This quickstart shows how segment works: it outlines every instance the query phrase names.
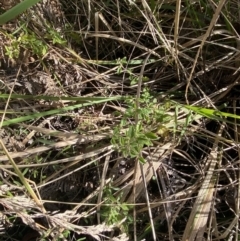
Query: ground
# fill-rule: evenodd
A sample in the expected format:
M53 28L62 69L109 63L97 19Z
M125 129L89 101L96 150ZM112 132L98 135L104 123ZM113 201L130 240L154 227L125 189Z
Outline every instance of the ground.
M239 137L238 133L239 105L239 26L237 16L239 9L236 0L229 3L222 1L166 1L122 1L80 1L46 0L39 3L8 23L0 26L0 55L1 109L2 117L0 133L1 138L0 171L1 178L0 193L0 231L5 240L33 241L38 239L45 240L194 240L230 240L238 237L239 189ZM18 1L1 2L1 13L13 7Z

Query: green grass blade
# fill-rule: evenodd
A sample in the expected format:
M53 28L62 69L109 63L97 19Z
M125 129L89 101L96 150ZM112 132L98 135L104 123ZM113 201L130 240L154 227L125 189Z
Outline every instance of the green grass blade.
M116 96L107 98L105 97L81 97L83 96L78 97L74 97L68 96L69 97L60 96L62 97L47 96L41 95L37 96L33 95L28 95L12 94L11 97L11 99L31 99L38 100L55 101L64 100L84 102L89 101L104 101L102 100L110 101L122 99L126 99L126 97ZM0 94L0 99L7 99L9 98L9 94Z
M18 123L43 117L44 116L54 115L66 112L67 111L74 110L75 108L79 108L94 105L92 104L97 104L102 103L113 100L117 100L116 99L115 97L111 98L106 98L85 103L77 104L61 108L47 111L39 113L34 113L30 115L25 116L12 119L4 121L3 122L2 126L7 126L9 125Z
M216 110L205 108L195 106L191 106L185 105L184 107L197 113L208 118L216 120L223 120L223 118L231 118L240 119L240 116L238 115L229 113Z
M5 14L0 15L0 25L2 25L13 19L37 3L41 1L42 0L26 0L22 2L21 2L4 13Z

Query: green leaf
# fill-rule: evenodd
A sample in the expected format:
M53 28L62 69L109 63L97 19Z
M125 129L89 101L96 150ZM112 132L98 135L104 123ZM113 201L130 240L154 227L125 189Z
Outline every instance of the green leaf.
M22 173L24 177L25 175L29 170L29 168L25 168L23 172Z
M139 79L138 77L133 77L129 79L131 80L130 83L131 86L137 84Z
M144 164L146 163L146 160L142 157L141 156L138 158L141 163Z
M145 136L143 137L139 137L137 140L137 144L142 146L141 147L141 149L144 145L148 146L151 146L152 144L151 140L145 137Z
M14 195L9 191L6 192L7 196L12 197L14 197Z
M125 143L125 139L124 138L120 136L119 139L119 143L122 147ZM116 143L116 142L115 141L115 143Z
M136 132L135 127L131 126L130 126L127 132L128 138L129 136L132 140L135 136L135 130Z
M139 154L139 150L137 146L132 146L130 150L130 154L129 152L130 156L131 157L135 157Z
M125 211L129 211L129 210L128 206L123 203L121 206L121 209Z
M152 132L148 132L144 134L146 135L145 136L150 139L152 140L156 140L160 138L155 134Z

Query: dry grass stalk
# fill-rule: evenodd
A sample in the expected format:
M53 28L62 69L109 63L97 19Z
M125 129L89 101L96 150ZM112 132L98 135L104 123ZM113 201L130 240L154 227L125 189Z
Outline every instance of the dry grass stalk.
M191 241L194 240L203 240L204 233L206 232L206 227L211 208L214 204L214 198L213 194L215 189L216 182L216 178L214 172L216 165L221 164L221 158L222 158L219 154L219 139L217 136L211 152L208 158L206 169L207 173L205 177L202 185L200 189L192 210L186 227L183 236L183 240ZM225 125L221 125L218 132L218 136L221 136Z

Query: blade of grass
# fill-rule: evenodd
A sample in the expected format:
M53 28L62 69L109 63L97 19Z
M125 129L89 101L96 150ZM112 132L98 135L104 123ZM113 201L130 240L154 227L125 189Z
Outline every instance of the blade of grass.
M86 103L77 104L65 107L59 109L55 109L43 112L31 114L31 115L24 116L8 120L4 121L3 120L2 126L7 126L11 124L14 124L26 121L31 120L45 116L53 115L55 114L59 114L68 111L83 107L90 106L94 104L104 103L105 102L118 99L119 98L112 97L114 98L105 98L98 100Z
M225 112L213 110L213 109L199 107L193 106L184 105L186 106L183 106L203 116L207 117L211 119L218 120L223 120L223 116L225 118L233 118L240 119L240 116L238 115Z
M233 123L233 121L229 121L229 120L225 118L231 118L240 119L240 115L232 114L233 113L224 112L219 109L221 109L225 107L225 105L218 107L219 110L212 109L208 108L200 107L202 106L197 106L183 105L171 100L175 107L180 106L183 111L185 108L185 112L188 114L191 110L192 111L198 114L195 118L195 120L200 118L200 116L205 117L206 117L213 120L224 121L227 123ZM172 125L171 121L168 125L167 123L168 126L172 126Z
M26 180L25 178L14 161L7 150L1 139L0 140L0 144L4 152L8 158L9 161L13 167L15 172L28 192L34 200L39 207L41 208L44 213L46 213L46 211L43 206L42 204L35 193L32 188Z
M32 95L28 95L12 94L11 97L11 99L25 99L44 100L48 101L50 100L54 101L65 100L83 102L90 101L94 101L103 100L110 101L122 99L126 99L126 97L117 96L111 97L106 98L106 97L76 97L66 96L68 97L61 96L63 97L46 96L42 95L38 96ZM0 98L6 99L9 98L9 94L0 94Z
M4 13L5 14L0 15L0 25L2 25L13 19L31 7L41 1L42 0L26 0L22 2L21 2Z

